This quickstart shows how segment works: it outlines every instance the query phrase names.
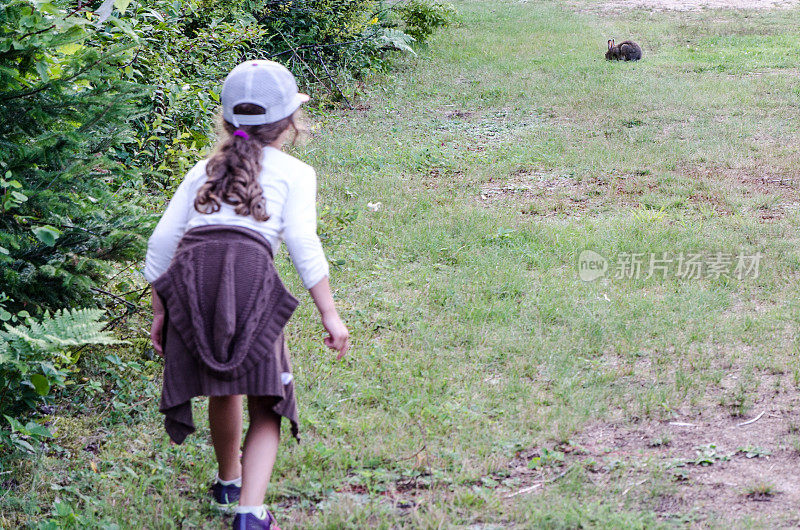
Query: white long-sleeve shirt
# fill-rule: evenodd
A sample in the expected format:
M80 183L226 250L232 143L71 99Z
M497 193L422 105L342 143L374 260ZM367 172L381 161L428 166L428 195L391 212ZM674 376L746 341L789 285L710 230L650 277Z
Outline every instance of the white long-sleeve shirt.
M151 283L167 270L180 240L187 230L201 226L214 225L229 225L251 229L261 234L269 243L276 254L281 241L285 241L292 261L306 288L310 288L329 275L329 267L317 233L316 202L316 173L312 167L275 148L265 147L263 156L260 180L266 200L266 209L270 218L262 223L251 216L242 216L235 213L233 206L223 202L219 211L207 214L198 212L193 206L199 189L207 180L205 169L207 160L200 161L187 175L178 188L149 240L144 272L145 278Z

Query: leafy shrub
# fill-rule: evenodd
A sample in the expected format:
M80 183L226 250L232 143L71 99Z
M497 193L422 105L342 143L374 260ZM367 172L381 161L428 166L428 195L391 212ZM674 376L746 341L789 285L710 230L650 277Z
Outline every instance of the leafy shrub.
M25 323L12 326L6 323L4 331L0 331L0 414L4 415L12 428L12 432L29 436L47 436L34 424L22 425L19 418L24 418L53 396L54 391L66 388L69 383L70 368L78 361L78 354L67 353L71 348L89 344L115 344L119 343L109 332L103 331L104 324L101 320L105 312L96 309L58 310L51 316L47 312L40 322L26 317ZM15 439L3 432L0 436L0 450Z
M152 223L163 190L173 188L186 171L214 142L214 120L222 78L233 66L249 58L272 58L289 66L307 91L331 95L331 100L346 99L369 73L389 69L392 50L410 51L413 39L423 40L436 28L445 24L450 7L435 0L386 5L379 0L117 0L115 12L103 22L84 4L61 0L10 0L0 5L0 281L7 296L0 315L25 309L35 316L62 306L97 306L99 289L119 263L140 260ZM400 13L406 28L400 27L396 12Z
M130 60L121 73L125 79L149 88L143 112L132 124L136 131L122 156L128 164L142 169L155 189L170 188L215 140L214 125L221 80L235 65L249 58L271 59L284 63L297 77L304 90L314 93L317 100L338 101L352 93L352 83L375 71L388 69L391 50L411 51L412 38L394 27L381 3L374 0L295 0L291 2L270 0L157 0L153 2L134 2L127 8L125 19L135 36L135 47L128 52Z
M159 189L173 187L175 177L182 177L198 158L198 152L207 151L214 141L214 115L219 104L218 94L222 79L237 63L260 53L262 43L268 39L255 18L248 13L230 7L226 10L191 1L179 2L161 0L154 2L144 2L128 7L126 18L136 36L135 47L129 51L130 61L122 73L124 79L149 87L146 100L138 118L130 123L136 132L124 152L128 163L142 169L148 177L148 183Z
M455 9L450 3L442 2L438 0L410 0L397 8L400 17L405 25L404 31L419 42L422 43L438 29L448 25L455 15Z
M293 2L265 1L265 10L259 18L270 34L277 35L271 42L270 53L287 64L289 68L309 85L330 83L329 76L331 68L338 73L357 77L372 71L385 69L389 63L381 52L386 42L381 39L384 33L380 18L376 14L379 10L379 3L373 0L302 0Z

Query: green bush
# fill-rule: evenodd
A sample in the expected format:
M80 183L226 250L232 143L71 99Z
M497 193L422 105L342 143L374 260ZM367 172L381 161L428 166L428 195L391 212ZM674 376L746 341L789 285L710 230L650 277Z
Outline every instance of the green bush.
M270 55L279 54L276 58L284 62L308 85L324 85L330 72L325 70L325 66L339 74L357 77L376 70L384 70L388 65L387 57L382 52L386 43L382 39L384 28L377 14L380 10L379 3L373 0L307 0L296 2L265 2L266 11L258 18L271 34L278 34L271 43Z
M0 332L0 414L5 417L11 428L11 433L0 431L0 451L14 445L27 449L21 436L39 438L47 436L47 432L37 427L35 422L23 426L21 422L54 395L55 391L66 388L70 382L69 375L78 358L78 354L69 354L71 348L89 344L115 344L120 343L108 332L104 331L103 311L95 309L61 310L52 315L45 313L41 321L28 317L24 323L13 326L6 324L4 330Z
M122 73L123 79L148 87L147 97L137 119L129 122L135 133L124 151L125 162L140 168L146 175L151 189L171 188L213 143L215 114L219 103L218 94L222 79L238 63L259 53L262 43L269 38L253 16L243 11L214 9L197 2L162 1L131 4L127 11L126 20L136 36L136 47L129 52L131 60Z
M296 75L303 89L313 94L318 102L335 102L353 93L355 84L371 72L384 71L389 67L392 49L410 51L408 45L413 39L397 29L380 2L373 0L296 0L291 2L268 0L187 0L181 1L158 0L129 4L124 18L137 38L130 61L121 72L124 79L149 87L142 115L131 123L136 133L122 155L126 163L140 168L147 176L151 189L171 188L214 142L215 115L219 102L218 95L222 79L236 64L250 58L267 58L282 62Z
M409 0L398 7L397 11L404 24L404 31L421 43L427 40L437 29L447 26L455 16L455 8L449 3L436 0Z
M10 315L24 309L35 315L61 307L95 306L101 303L98 294L118 265L142 259L145 238L153 226L165 189L171 189L215 141L214 124L222 79L233 66L250 58L270 58L284 63L298 76L301 86L322 101L348 98L369 73L388 69L394 50L412 51L410 45L446 23L448 5L418 0L398 5L374 0L116 0L112 15L103 21L85 5L63 0L9 0L0 6L0 281L9 299L2 302Z

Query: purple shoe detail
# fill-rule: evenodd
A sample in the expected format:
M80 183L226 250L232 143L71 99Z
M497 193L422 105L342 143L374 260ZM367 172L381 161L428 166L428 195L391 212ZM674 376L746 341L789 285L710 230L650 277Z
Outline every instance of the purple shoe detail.
M280 530L276 523L274 517L268 510L266 519L260 519L253 514L249 513L245 514L241 514L237 513L234 519L232 528L235 530Z
M215 503L215 506L220 510L224 512L230 512L238 504L241 488L235 485L223 485L216 481L214 482L210 491Z

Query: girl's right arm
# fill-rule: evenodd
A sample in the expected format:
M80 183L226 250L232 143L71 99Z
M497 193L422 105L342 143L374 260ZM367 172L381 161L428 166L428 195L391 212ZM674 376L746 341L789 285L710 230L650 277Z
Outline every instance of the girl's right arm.
M338 351L337 359L341 359L347 352L350 346L349 341L349 331L341 320L335 307L330 288L327 275L308 290L311 295L321 316L323 325L329 334L324 340L325 345L330 348Z
M304 286L308 289L319 311L323 325L329 334L324 340L325 345L339 352L337 358L341 359L349 348L349 332L341 320L335 307L329 284L329 267L317 233L316 200L316 173L310 168L304 172L299 172L295 175L283 209L283 237L292 260L303 281Z

